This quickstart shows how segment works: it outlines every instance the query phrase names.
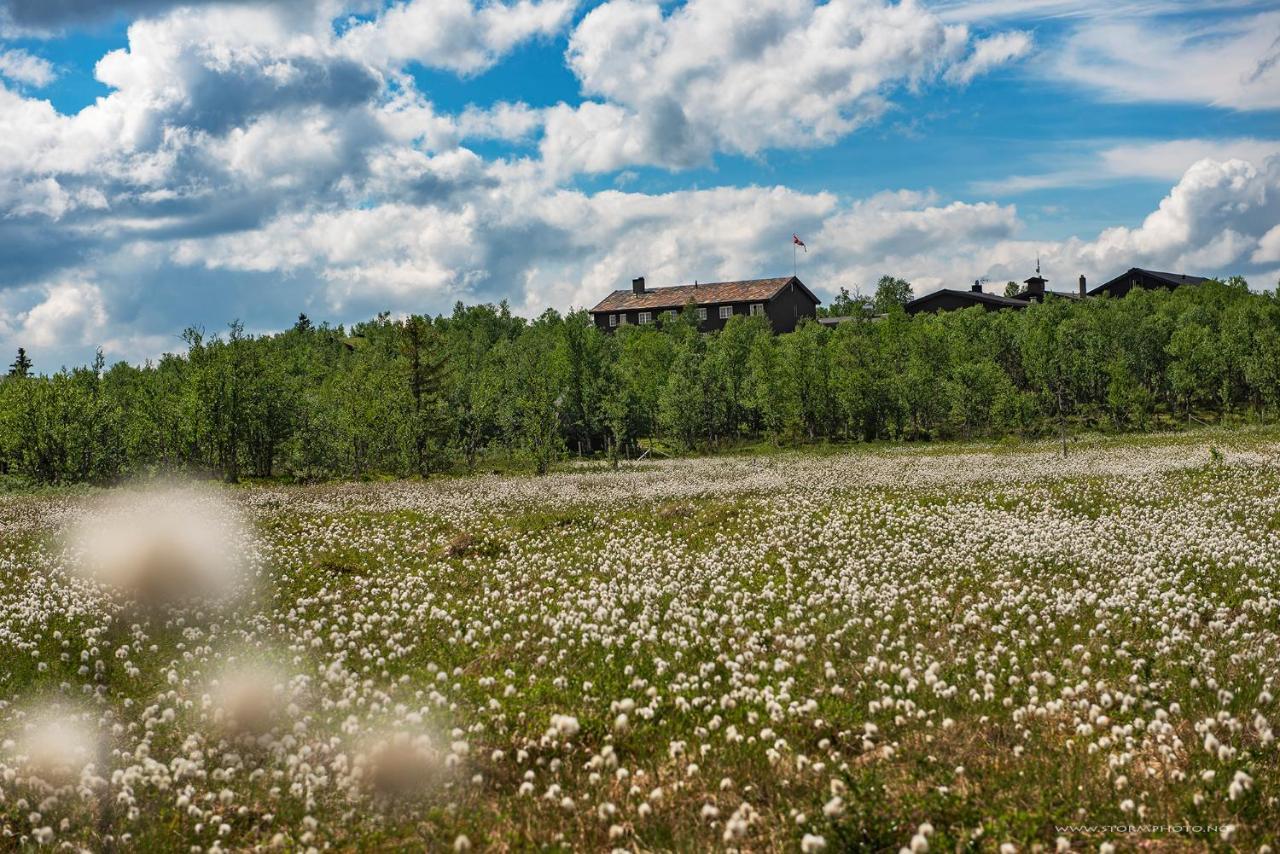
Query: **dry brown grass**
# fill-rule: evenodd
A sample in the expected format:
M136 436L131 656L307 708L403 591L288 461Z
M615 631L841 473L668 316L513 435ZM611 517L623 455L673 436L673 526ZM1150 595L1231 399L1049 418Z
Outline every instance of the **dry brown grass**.
M444 552L447 557L454 558L465 556L473 550L477 541L475 537L468 532L461 532L451 539L445 547Z

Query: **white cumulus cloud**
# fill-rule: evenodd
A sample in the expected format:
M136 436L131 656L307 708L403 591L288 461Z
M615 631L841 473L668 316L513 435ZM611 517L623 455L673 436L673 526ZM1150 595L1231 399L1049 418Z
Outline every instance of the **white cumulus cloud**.
M340 47L352 57L382 67L400 66L409 61L465 73L475 73L490 67L519 44L531 38L555 34L566 26L576 6L576 0L522 0L475 3L470 0L406 0L392 5L373 20L353 26L342 38Z
M22 49L15 48L0 51L0 77L4 77L14 82L40 88L52 83L57 76L53 66L48 60L30 53Z
M1181 265L1199 262L1217 269L1246 259L1266 231L1280 219L1280 158L1274 157L1259 166L1244 160L1215 161L1206 158L1192 165L1155 210L1136 228L1117 227L1105 230L1084 254L1103 262L1122 263L1120 259L1131 258L1138 267L1161 261Z
M77 345L89 345L104 333L108 320L108 314L101 290L95 283L84 281L63 281L41 288L35 304L19 314L19 322L16 337L30 348L73 347Z
M704 160L716 150L753 155L770 148L806 147L830 143L886 112L892 91L932 82L964 53L969 37L965 26L947 26L914 0L893 4L870 0L762 0L746 4L732 0L693 0L672 9L652 0L610 0L588 13L572 32L567 58L586 95L600 100L575 107L563 106L548 115L543 155L566 171L607 171L629 163L684 167ZM1017 54L1015 44L994 38L974 64L971 76Z

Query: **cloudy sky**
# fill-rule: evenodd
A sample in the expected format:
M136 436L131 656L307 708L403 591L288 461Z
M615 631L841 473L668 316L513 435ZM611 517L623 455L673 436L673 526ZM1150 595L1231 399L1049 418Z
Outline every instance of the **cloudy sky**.
M176 348L185 325L217 330L239 317L251 332L282 328L301 312L348 324L380 311L446 312L455 301L508 301L520 313L591 305L638 274L655 284L789 274L793 231L807 240L799 274L821 296L869 285L885 272L907 277L919 293L988 276L994 284L1029 276L1038 254L1052 287L1070 288L1081 273L1097 283L1132 266L1248 278L1255 288L1273 288L1280 273L1280 6L1276 2L1172 0L750 0L237 0L0 0L0 353L26 346L42 371L85 360L100 345L109 359L141 360Z

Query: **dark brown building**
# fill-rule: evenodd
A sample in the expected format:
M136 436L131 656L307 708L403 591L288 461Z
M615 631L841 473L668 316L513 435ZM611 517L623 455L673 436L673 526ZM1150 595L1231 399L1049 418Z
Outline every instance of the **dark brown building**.
M988 311L1025 308L1033 302L1041 302L1049 295L1069 299L1085 298L1085 278L1081 275L1077 292L1050 291L1046 289L1048 280L1041 276L1037 268L1037 274L1024 281L1024 288L1014 297L985 293L977 280L968 291L941 289L908 302L904 307L908 314L932 313L962 309L977 305Z
M904 307L908 314L932 313L962 309L977 305L989 311L1012 308L1017 309L1025 308L1029 303L1028 299L1021 297L1008 297L983 292L980 285L976 284L969 290L941 289L910 301Z
M1205 277L1148 270L1138 268L1132 268L1125 273L1089 291L1089 295L1094 296L1108 295L1118 298L1123 297L1136 287L1148 290L1163 289L1172 290L1180 286L1198 284L1209 280Z
M795 276L778 278L647 288L643 276L633 280L631 289L614 291L590 311L596 325L606 332L628 324L658 324L674 319L690 304L697 309L700 331L707 332L722 329L730 317L737 315L760 315L765 317L775 333L793 331L803 317L814 318L820 300Z

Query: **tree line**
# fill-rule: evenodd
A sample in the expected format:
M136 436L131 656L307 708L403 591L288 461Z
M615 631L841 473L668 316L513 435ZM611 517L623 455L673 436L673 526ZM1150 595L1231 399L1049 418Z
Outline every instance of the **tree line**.
M284 333L250 336L237 321L222 335L187 329L184 350L141 365L105 364L101 351L90 365L39 375L23 349L0 382L0 472L39 483L108 482L163 471L184 471L236 481L246 477L306 480L431 474L517 460L539 474L569 455L617 461L655 447L689 452L763 439L781 445L819 441L906 441L964 437L1065 435L1067 428L1141 431L1162 424L1232 418L1266 421L1280 402L1280 302L1273 293L1254 293L1240 280L1081 301L1051 297L1022 311L967 310L910 317L900 307L910 287L886 276L874 300L854 299L845 290L824 313L854 319L831 327L808 321L791 334L773 335L764 318L736 316L718 333L700 334L692 307L662 326L628 326L605 335L583 310L522 319L502 305L457 305L449 316L378 317L351 327L315 325L304 315Z

